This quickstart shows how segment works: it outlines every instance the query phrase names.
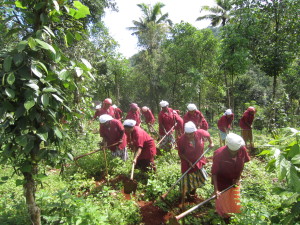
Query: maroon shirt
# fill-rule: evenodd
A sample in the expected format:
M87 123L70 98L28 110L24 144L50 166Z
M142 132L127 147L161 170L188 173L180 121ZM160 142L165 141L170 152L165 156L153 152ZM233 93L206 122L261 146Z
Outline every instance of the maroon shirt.
M203 114L198 110L195 110L194 114L192 114L188 112L187 111L183 118L185 124L186 123L190 121L194 122L194 123L198 129L200 127L202 119L204 118Z
M159 134L163 136L164 135L169 131L170 131L175 124L176 120L176 114L172 111L174 110L170 108L169 107L167 112L161 110L158 116L159 122ZM168 134L170 134L174 131L172 131Z
M223 146L218 149L214 152L212 170L211 168L212 174L212 175L216 175L217 180L218 190L221 191L233 184L234 184L234 180L239 178L242 172L244 167L244 163L250 161L250 157L247 152L246 148L244 146L239 149L237 154L235 158L232 158L230 154L229 150L227 146Z
M208 124L203 115L199 110L195 110L194 114L192 114L188 112L185 114L183 118L184 122L185 123L191 121L195 123L193 124L195 124L197 128L202 128L200 129L208 130Z
M151 110L149 108L147 111L143 111L142 109L142 113L145 118L145 121L148 125L149 123L152 124L156 121L155 120L154 116Z
M139 110L134 111L130 110L129 110L127 114L126 119L131 119L136 121L136 125L134 126L139 126L141 123L140 114Z
M107 143L108 146L113 144L116 143L122 139L122 143L118 145L114 146L110 147L109 149L113 151L115 150L117 146L120 148L118 149L123 149L125 148L127 144L126 139L127 141L126 136L124 128L121 122L122 121L116 120L118 119L114 119L109 121L109 126L103 125L105 124L101 124L100 129L100 136L104 138L104 139Z
M142 151L140 155L137 160L145 159L149 160L153 159L156 154L156 146L153 138L145 131L141 128L137 126L134 126L133 130L129 136L128 134L128 139L129 141L133 146L138 148L138 147L142 148Z
M195 145L193 145L185 134L180 137L177 143L179 156L184 155L191 163L195 163L199 157L203 154L204 147L204 143L206 139L210 137L210 135L207 131L200 129L198 129L194 134L194 141ZM190 173L194 172L202 168L202 166L206 164L206 161L205 157L201 157L203 158L194 166L196 167L192 169L188 172ZM188 162L183 158L181 158L181 172L184 173L188 168L189 170L190 166Z
M243 129L251 129L251 126L253 122L254 118L254 114L250 114L250 112L249 111L245 111L242 117L239 122L239 126Z
M200 125L200 128L207 131L209 127L208 123L205 118L203 118Z
M223 131L221 132L226 132L225 128L226 129L229 129L231 126L232 122L234 118L234 114L231 114L230 117L228 117L225 115L224 115L220 118L218 122L218 126L219 130Z
M123 113L121 109L117 108L115 108L114 111L115 119L121 120L122 118Z
M182 118L177 114L176 116L175 114L175 119L177 123L176 127L175 125L175 129L179 134L183 134L184 132L184 122Z
M113 117L114 119L115 115L115 112L113 107L111 106L108 108L101 108L97 110L96 111L93 117L94 119L101 116L101 115L106 114L107 114Z

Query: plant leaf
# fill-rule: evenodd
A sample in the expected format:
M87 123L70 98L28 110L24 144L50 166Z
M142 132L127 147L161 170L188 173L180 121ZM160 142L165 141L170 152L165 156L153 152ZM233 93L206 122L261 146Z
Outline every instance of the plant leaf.
M295 156L291 159L291 161L294 165L295 164L299 165L300 163L300 154L299 154Z
M56 127L55 126L54 131L55 135L60 139L62 139L62 134L60 130Z
M14 55L13 59L14 63L17 67L20 66L23 61L23 55L19 53L19 54Z
M41 101L42 103L45 107L49 105L49 95L47 94L43 94L41 98Z
M17 0L19 1L15 1L16 8L17 7L23 9L27 9L27 7L23 6L21 1Z
M46 87L48 88L44 88L42 91L47 93L48 92L58 92L57 89L56 89L52 87Z
M47 50L50 50L55 56L56 52L55 49L49 44L39 39L35 39L36 42L43 48Z
M74 161L73 155L69 153L67 153L68 156L71 161Z
M55 10L59 12L59 5L57 1L55 0L51 0L53 1Z
M35 90L35 91L39 90L39 86L37 84L33 83L27 83L26 85L31 88Z
M35 101L33 100L28 100L30 101L26 101L24 104L24 106L27 111L35 105Z
M65 69L64 69L60 71L58 75L58 76L60 79L61 80L67 80L68 79L70 74L69 71L68 71Z
M15 91L9 88L5 88L5 92L8 97L13 98L15 97Z
M7 72L11 70L12 58L11 56L7 56L4 60L3 67L4 67L4 71Z
M46 142L48 138L48 132L38 132L37 134L40 138L41 140Z
M11 85L15 82L15 78L14 73L10 73L7 78L7 83Z
M47 33L51 35L52 37L56 37L55 36L52 30L47 26L43 26L45 31L47 31ZM56 3L58 2L56 1L55 1ZM59 7L58 8L59 10Z
M15 139L17 144L24 147L27 145L27 137L25 135L21 135L21 136L16 137L16 139Z
M38 64L33 63L32 65L31 63L31 70L37 77L41 78L43 75L39 69L37 65Z
M92 69L92 65L88 62L89 61L83 58L81 58L81 60L89 71L90 70Z
M52 94L53 97L58 101L62 103L63 101L60 97L55 94Z

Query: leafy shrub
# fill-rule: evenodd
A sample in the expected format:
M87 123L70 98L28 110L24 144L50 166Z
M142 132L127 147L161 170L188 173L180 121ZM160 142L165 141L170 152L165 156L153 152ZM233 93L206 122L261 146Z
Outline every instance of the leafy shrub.
M17 175L10 177L13 172L11 168L2 167L1 170L0 194L1 198L0 199L0 225L8 225L12 224L19 225L30 224L30 219L28 214L26 205L25 200L23 196L23 189L22 185L16 186L17 179L22 179Z
M65 189L59 191L53 195L46 193L39 195L39 201L43 208L42 217L44 224L89 224L93 225L104 224L135 224L140 222L139 209L135 202L132 200L126 200L119 194L112 190L108 187L104 187L102 191L96 197L92 196L88 196L87 198L79 197L73 195Z

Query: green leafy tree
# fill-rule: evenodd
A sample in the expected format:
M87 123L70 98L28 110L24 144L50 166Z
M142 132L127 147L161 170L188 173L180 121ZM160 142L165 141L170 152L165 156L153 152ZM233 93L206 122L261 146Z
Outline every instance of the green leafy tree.
M172 24L168 17L168 13L163 14L161 10L165 5L159 2L153 6L142 3L137 6L142 10L143 14L139 21L133 21L134 27L130 27L127 29L134 31L131 35L136 35L138 38L138 45L144 49L138 56L135 61L144 69L141 73L148 81L149 89L149 94L148 101L150 104L150 108L159 110L158 104L160 97L160 90L159 85L161 77L160 76L162 68L162 62L164 61L164 57L160 51L160 47L165 38L170 25Z
M23 186L26 202L32 224L41 224L40 210L35 201L36 183L43 175L39 171L39 165L44 164L53 166L59 161L59 157L65 158L68 153L57 147L66 136L62 122L72 118L71 109L68 105L72 96L68 94L76 85L72 74L80 74L88 77L91 66L89 62L83 58L79 61L71 60L65 55L61 48L62 43L69 44L67 27L71 27L74 36L81 36L76 31L80 31L80 19L86 17L89 13L89 9L79 1L75 1L70 4L64 1L6 1L3 6L7 13L2 18L1 24L5 24L8 31L7 36L15 35L21 39L10 46L0 57L2 64L0 76L2 81L0 97L1 105L0 109L1 127L1 149L0 156L2 164L8 164L14 167L16 172L23 175L24 179L16 183Z
M220 56L220 68L224 75L224 81L226 92L226 100L227 98L226 108L230 108L234 109L234 97L233 99L234 88L233 84L235 79L240 72L242 72L242 68L245 68L245 61L242 59L246 59L245 54L247 54L241 46L241 42L242 38L238 36L230 26L232 14L233 6L233 1L229 0L216 0L217 6L210 7L208 6L203 6L201 10L207 11L211 13L197 18L198 21L205 19L211 20L211 26L215 27L221 24L221 30L222 46L222 50Z
M267 1L269 0L257 0L253 1L241 0L236 2L235 19L241 24L236 31L248 40L248 47L250 50L251 59L260 66L262 70L269 76L273 78L273 89L272 100L274 104L276 100L278 78L283 75L283 74L295 58L299 50L299 35L295 31L299 29L299 19L298 10L300 6L299 1L279 0ZM276 108L273 108L272 123L275 123Z
M168 56L165 66L165 70L166 75L164 76L163 81L168 87L166 95L175 103L177 107L185 105L184 106L183 110L186 110L185 106L188 101L196 103L200 109L209 103L205 100L208 89L218 80L215 78L217 65L217 57L219 49L219 44L218 39L214 37L213 33L210 29L198 30L190 24L181 22L183 23L177 24L171 29L169 40L163 45Z
M278 186L276 190L278 194L288 196L285 200L281 205L282 209L288 209L288 213L285 217L277 218L280 220L280 224L285 224L289 225L296 224L300 219L299 215L300 199L300 172L299 174L300 156L299 131L293 128L287 128L283 129L277 130L273 133L275 139L269 142L269 148L271 145L271 148L260 153L260 155L266 155L270 157L267 167L267 170L271 172L275 171L279 180L282 181L282 185Z

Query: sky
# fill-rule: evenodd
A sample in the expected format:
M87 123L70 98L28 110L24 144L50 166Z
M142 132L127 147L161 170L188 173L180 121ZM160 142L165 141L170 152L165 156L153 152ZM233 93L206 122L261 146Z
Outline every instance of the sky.
M132 31L126 29L133 26L132 20L140 20L138 19L143 16L140 8L136 5L142 3L153 5L158 2L164 3L165 5L162 9L162 14L169 13L169 19L171 19L173 23L180 23L181 21L190 23L197 28L201 29L209 26L210 22L209 20L197 21L195 20L200 16L202 16L206 13L200 13L201 8L203 5L207 5L211 6L215 5L215 0L115 0L118 6L119 12L115 12L108 9L105 14L104 21L105 25L109 28L110 35L118 42L120 46L118 50L127 58L133 55L138 52L137 43L137 38L131 35Z

